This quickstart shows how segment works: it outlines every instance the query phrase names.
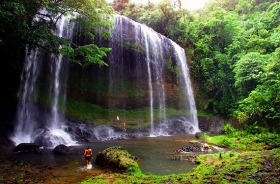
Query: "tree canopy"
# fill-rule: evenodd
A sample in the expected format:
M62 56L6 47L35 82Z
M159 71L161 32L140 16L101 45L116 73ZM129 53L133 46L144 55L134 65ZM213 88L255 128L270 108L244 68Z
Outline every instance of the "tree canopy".
M63 54L68 56L71 60L83 65L87 65L91 63L95 63L103 65L102 56L103 58L110 49L105 48L100 48L93 44L94 35L97 30L101 30L104 37L108 38L110 34L107 29L98 29L102 27L110 27L112 23L111 24L110 16L103 16L112 14L112 9L107 6L105 0L77 0L75 1L69 0L5 0L0 3L0 23L1 27L0 38L0 44L7 46L8 45L18 46L28 44L30 48L39 47L46 49L49 52L56 54ZM57 29L58 20L63 16L72 16L72 19L78 22L80 26L79 32L74 33L77 34L82 34L92 41L91 43L83 46L73 45L70 40L67 40L52 33ZM76 60L75 58L83 56L84 60Z

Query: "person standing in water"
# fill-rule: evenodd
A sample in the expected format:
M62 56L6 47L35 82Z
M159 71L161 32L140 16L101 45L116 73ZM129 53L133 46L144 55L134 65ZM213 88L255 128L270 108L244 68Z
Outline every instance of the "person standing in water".
M84 155L86 163L86 167L88 167L92 164L90 163L92 156L92 151L88 146L84 151Z
M123 130L126 131L126 122L124 120L123 125Z
M120 122L119 114L118 116L117 114L116 121L116 125L118 126Z

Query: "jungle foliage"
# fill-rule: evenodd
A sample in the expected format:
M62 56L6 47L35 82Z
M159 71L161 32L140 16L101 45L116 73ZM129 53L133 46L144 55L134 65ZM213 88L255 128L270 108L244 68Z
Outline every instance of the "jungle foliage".
M268 131L268 129L255 125L246 125L243 130L238 130L234 128L229 124L224 125L224 131L225 131L223 135L209 136L207 134L203 134L201 137L208 143L217 145L221 147L232 149L245 150L254 151L267 150L280 147L279 140L280 142L280 135L276 133L272 133Z
M106 15L111 15L112 9L107 5L105 0L77 0L75 1L69 0L4 0L0 4L0 24L1 28L0 35L0 43L2 47L10 47L15 49L13 54L18 54L15 50L19 50L26 45L28 45L30 49L37 47L43 48L51 53L58 54L62 54L68 56L71 60L81 65L87 65L93 63L103 65L105 64L102 59L110 49L106 48L100 48L93 44L94 36L95 32L99 30L106 39L110 36L108 29L98 29L101 27L110 27L112 23L110 20L110 16L103 16ZM68 40L54 34L61 16L68 16L80 26L75 32L76 36L80 34L84 35L86 39L91 40L91 43L79 46L74 44L72 40Z
M116 11L137 21L146 24L162 34L172 39L186 49L192 74L199 88L199 93L196 93L197 97L197 103L199 110L220 115L226 118L232 118L237 119L242 124L256 124L268 127L273 131L279 131L280 110L280 29L279 25L280 19L280 2L276 0L263 1L259 0L209 0L205 8L197 11L190 11L180 8L180 0L174 3L168 0L164 0L158 4L137 5L130 1L123 2L120 0L114 2L114 7ZM122 9L116 8L118 3L122 3Z

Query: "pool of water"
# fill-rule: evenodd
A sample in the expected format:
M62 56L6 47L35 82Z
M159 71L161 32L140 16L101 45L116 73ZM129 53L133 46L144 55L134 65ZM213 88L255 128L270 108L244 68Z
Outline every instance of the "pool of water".
M88 145L92 148L95 155L100 151L101 151L108 147L113 146L121 146L130 153L138 158L140 167L144 174L150 174L162 175L171 174L176 174L188 172L196 166L196 164L188 162L184 160L176 160L168 158L167 155L169 153L173 153L174 151L187 145L187 141L195 138L191 135L187 136L183 136L177 137L172 136L162 137L149 137L138 139L117 140L113 141L103 142L98 142Z
M174 160L167 157L167 153L174 153L175 150L187 146L189 140L195 139L193 135L187 135L178 137L173 136L167 137L150 137L133 139L98 142L91 143L87 145L79 145L82 147L90 146L93 151L94 157L101 151L111 146L121 146L130 153L138 158L140 167L143 173L148 174L162 175L186 173L195 167L197 165L184 160ZM36 164L36 179L40 178L42 180L35 180L46 184L61 183L75 183L101 174L111 172L100 168L94 164L94 160L92 161L93 167L92 169L86 169L82 153L81 155L54 155L51 148L50 150L45 150L44 154L26 153L22 152L18 153L11 153L8 159L17 160L19 164L22 162Z

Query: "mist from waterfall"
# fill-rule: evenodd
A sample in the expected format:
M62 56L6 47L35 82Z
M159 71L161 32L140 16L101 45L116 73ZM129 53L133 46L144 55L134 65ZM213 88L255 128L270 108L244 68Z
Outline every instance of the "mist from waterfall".
M42 112L40 112L38 105L39 86L38 86L40 74L44 68L42 67L43 63L48 56L43 49L37 48L33 50L26 46L26 52L24 68L21 77L21 84L18 96L19 101L16 122L16 127L13 135L11 138L15 143L16 145L20 143L26 143L39 142L39 144L48 147L53 147L59 144L75 144L75 142L69 134L63 130L63 117L60 117L62 106L65 100L66 90L61 83L62 79L67 79L67 65L65 65L64 58L62 55L58 55L51 54L50 59L50 77L48 80L51 83L45 85L49 87L49 97L51 104L51 111L50 115L42 116ZM58 22L58 26L54 34L60 37L71 39L73 30L73 25L69 26L69 19L66 17L62 17Z

